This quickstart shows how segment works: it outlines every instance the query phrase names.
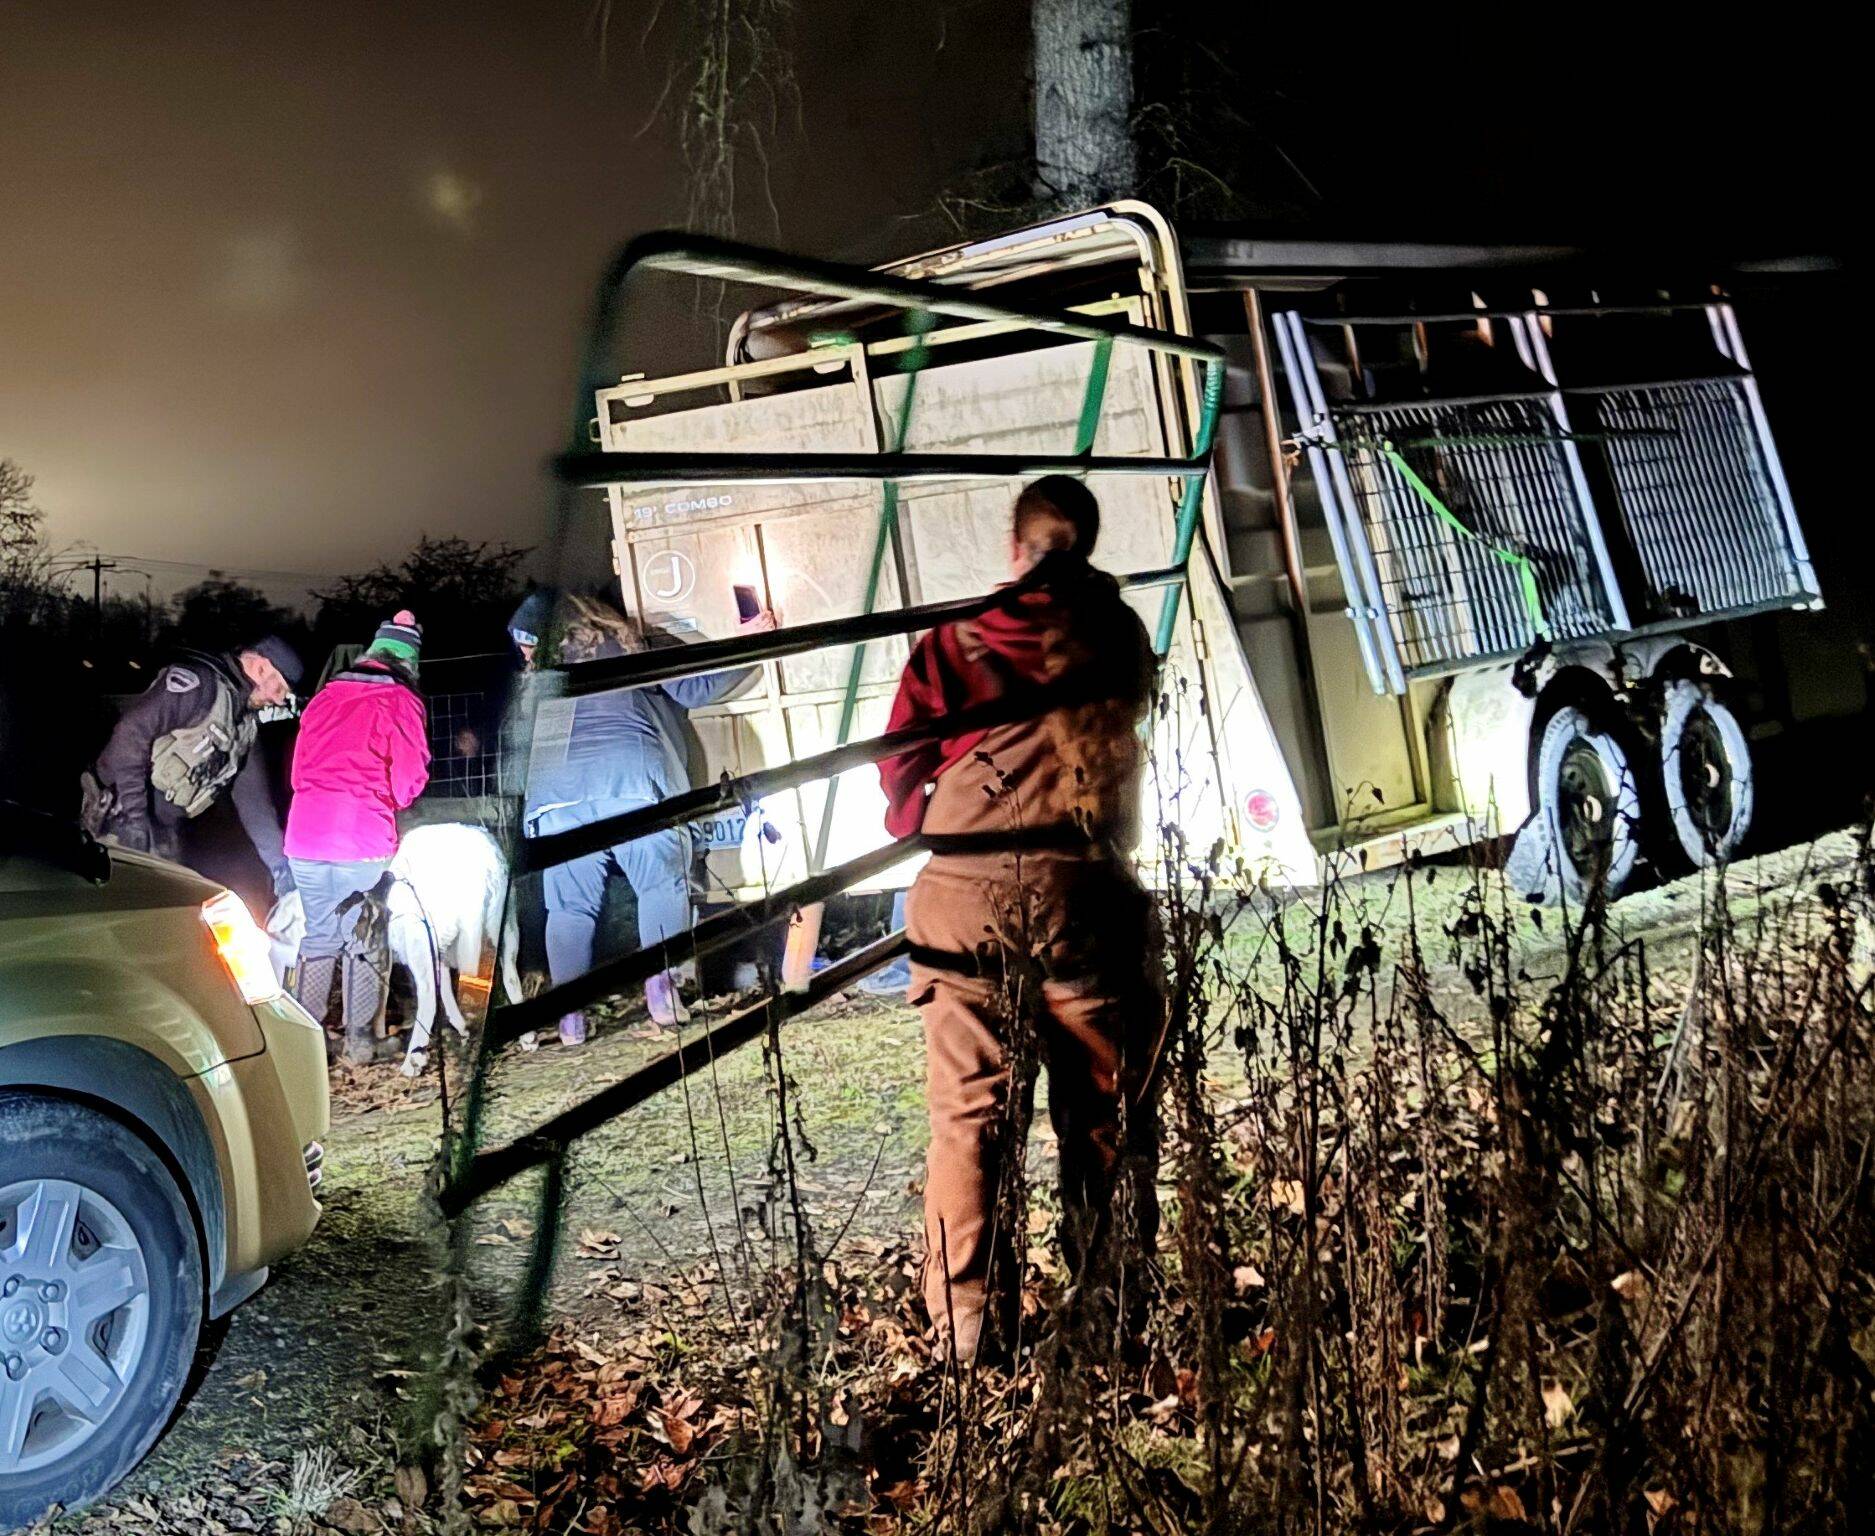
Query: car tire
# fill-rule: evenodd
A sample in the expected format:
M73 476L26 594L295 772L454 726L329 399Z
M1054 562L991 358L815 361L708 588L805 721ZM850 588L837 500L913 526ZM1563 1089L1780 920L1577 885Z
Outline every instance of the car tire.
M189 1378L204 1312L203 1261L195 1220L175 1179L161 1157L133 1131L104 1113L71 1101L11 1091L0 1094L0 1531L31 1523L55 1505L69 1511L101 1495L135 1467L167 1426Z
M1680 853L1693 869L1723 864L1735 856L1750 829L1754 806L1754 776L1749 740L1737 716L1708 686L1682 679L1668 683L1662 698L1659 756L1665 811Z
M1641 798L1627 753L1613 732L1604 729L1579 707L1567 704L1550 716L1537 743L1534 764L1538 814L1546 830L1553 897L1579 907L1598 886L1610 900L1621 894L1633 877L1639 853Z

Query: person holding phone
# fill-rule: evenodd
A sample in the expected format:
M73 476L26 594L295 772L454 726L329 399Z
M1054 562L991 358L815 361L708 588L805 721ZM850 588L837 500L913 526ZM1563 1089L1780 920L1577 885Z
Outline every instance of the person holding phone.
M526 790L526 830L529 837L558 833L664 800L690 789L684 719L690 710L721 701L746 683L758 670L753 666L545 704L568 713L555 722L536 721L536 753ZM648 947L686 932L691 924L690 887L692 831L682 826L660 830L555 867L544 873L547 963L555 986L587 972L593 964L595 934L608 880L622 874L635 893L640 946ZM559 661L571 664L645 650L648 638L637 624L600 600L574 596L565 602L558 637ZM644 992L651 1017L660 1027L678 1027L689 1018L669 971L651 977ZM753 589L737 588L741 634L771 631L779 621L755 601ZM559 1020L562 1044L581 1045L588 1035L585 1015L577 1010Z

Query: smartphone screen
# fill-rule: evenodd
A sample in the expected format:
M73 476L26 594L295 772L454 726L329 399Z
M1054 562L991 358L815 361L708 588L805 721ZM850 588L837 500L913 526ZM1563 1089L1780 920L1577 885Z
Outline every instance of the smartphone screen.
M737 584L733 587L739 618L745 621L756 617L761 610L759 598L755 587L750 585Z

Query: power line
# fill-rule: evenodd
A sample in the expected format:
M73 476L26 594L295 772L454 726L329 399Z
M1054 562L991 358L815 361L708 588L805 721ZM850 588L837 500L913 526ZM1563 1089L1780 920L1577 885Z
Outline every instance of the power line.
M157 566L172 569L197 571L229 577L250 577L318 583L325 583L340 579L338 573L319 573L240 566L222 562L185 561L129 554L112 554L104 558L145 566Z

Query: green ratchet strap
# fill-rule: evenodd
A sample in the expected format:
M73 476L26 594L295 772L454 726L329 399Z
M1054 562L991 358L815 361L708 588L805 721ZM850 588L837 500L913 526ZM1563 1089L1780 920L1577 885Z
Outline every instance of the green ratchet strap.
M1093 342L1093 353L1077 426L1075 456L1091 453L1102 410L1110 369L1112 338L1103 336ZM923 336L935 325L935 317L925 311L913 311L906 322L918 338L915 346L908 351L903 370L910 375L894 439L894 452L904 452L919 369L925 365L929 350ZM881 508L862 612L868 614L874 611L884 563L898 516L898 484L888 480L883 484ZM842 704L835 745L845 745L850 738L867 646L862 642L855 645ZM825 864L838 788L837 778L828 784L811 872L818 872Z
M1377 445L1379 451L1423 503L1444 522L1465 538L1478 544L1495 558L1516 571L1523 602L1535 632L1540 638L1549 639L1554 636L1544 614L1534 568L1528 556L1521 552L1502 547L1483 537L1453 513L1399 453L1391 441L1381 440Z

